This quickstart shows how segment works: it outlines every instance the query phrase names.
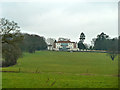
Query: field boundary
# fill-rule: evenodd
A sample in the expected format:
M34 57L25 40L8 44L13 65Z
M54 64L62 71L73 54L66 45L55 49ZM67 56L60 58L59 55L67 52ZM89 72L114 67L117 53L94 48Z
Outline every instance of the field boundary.
M75 75L80 76L78 75L83 76L107 76L120 77L120 74L116 75L115 74L113 75L103 75L90 73L81 73L77 74L72 74ZM44 73L48 73L46 72L41 72L37 71L39 72L34 72L22 71L0 71L0 72L13 73L40 73L38 74ZM69 73L59 72L47 72L50 73L63 74L71 74L73 73Z

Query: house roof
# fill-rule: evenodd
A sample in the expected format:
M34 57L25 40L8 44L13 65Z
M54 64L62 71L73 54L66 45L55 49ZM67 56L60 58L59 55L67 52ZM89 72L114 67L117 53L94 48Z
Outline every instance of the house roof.
M51 46L53 45L49 45L47 46Z
M54 43L74 43L76 42L66 41L58 41L56 42Z

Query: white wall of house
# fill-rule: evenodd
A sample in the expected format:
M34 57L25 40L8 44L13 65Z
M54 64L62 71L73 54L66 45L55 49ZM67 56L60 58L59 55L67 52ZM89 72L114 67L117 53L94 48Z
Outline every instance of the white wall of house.
M71 48L68 50L73 51L78 51L79 49L77 43L69 43L68 44L67 48ZM55 43L55 48L52 49L58 51L59 51L59 48L62 48L61 43ZM76 48L74 48L74 44L76 45Z
M68 46L72 47L70 49L70 51L78 51L79 49L77 43L72 43ZM74 44L75 44L76 47L74 47Z
M55 42L56 46L57 49L62 48L61 43L56 43Z
M53 50L53 46L48 46L47 49L49 50Z

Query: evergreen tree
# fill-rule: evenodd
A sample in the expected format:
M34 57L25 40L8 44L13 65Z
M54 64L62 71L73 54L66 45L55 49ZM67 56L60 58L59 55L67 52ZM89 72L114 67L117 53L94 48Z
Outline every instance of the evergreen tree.
M83 43L85 39L85 34L82 32L80 35L80 39L79 37L80 40L78 44L78 48L80 49L84 49L82 50L86 49L85 45Z

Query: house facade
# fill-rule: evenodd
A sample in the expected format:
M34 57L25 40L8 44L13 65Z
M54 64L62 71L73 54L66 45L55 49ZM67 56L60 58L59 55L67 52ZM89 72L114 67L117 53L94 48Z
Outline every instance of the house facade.
M70 39L63 38L59 38L57 42L56 40L52 46L48 46L48 50L62 51L78 51L79 50L78 45L76 42L71 42Z
M59 42L55 42L54 45L53 50L60 51L78 51L79 50L77 44L77 43L69 41L57 41Z

